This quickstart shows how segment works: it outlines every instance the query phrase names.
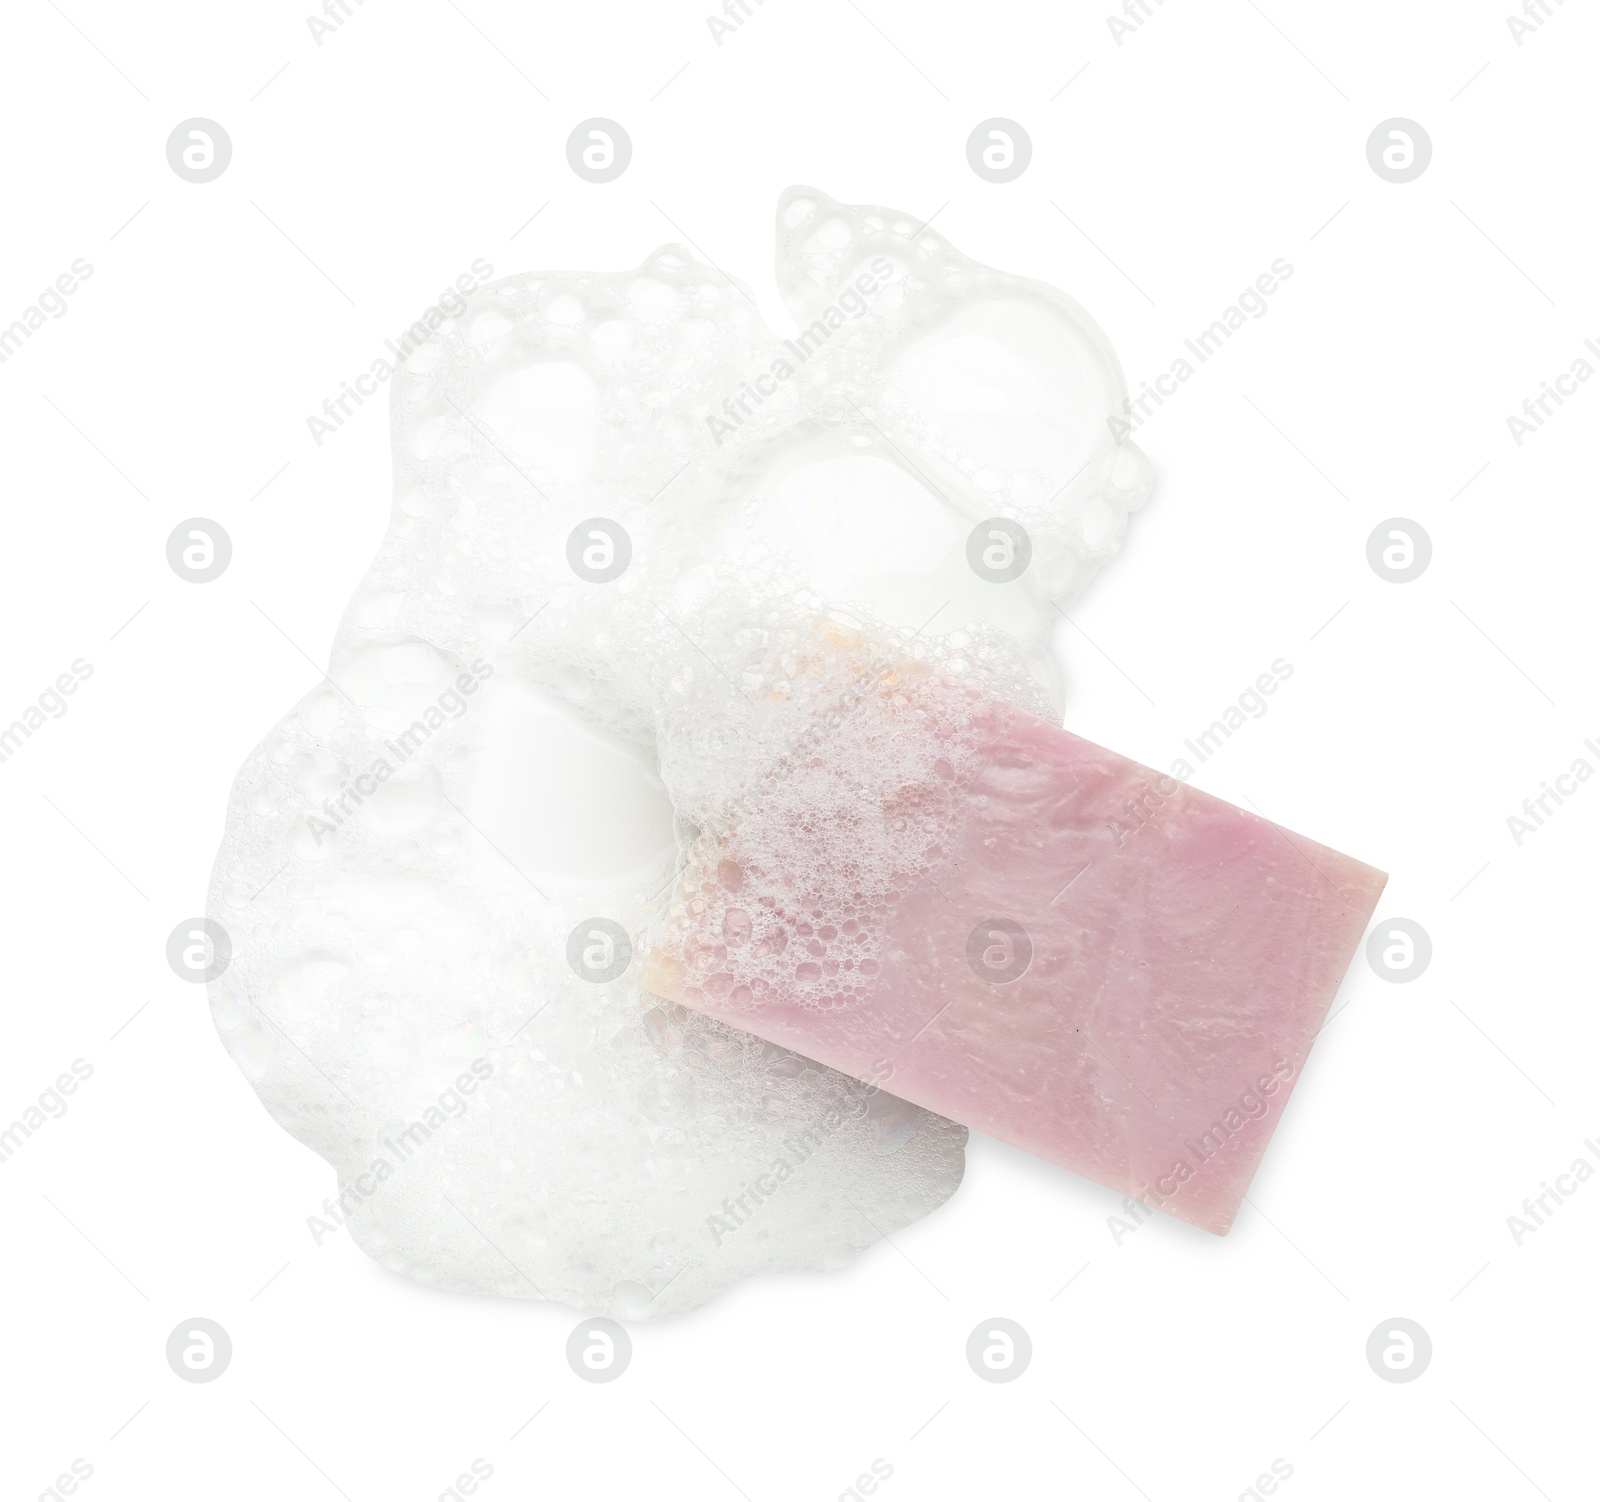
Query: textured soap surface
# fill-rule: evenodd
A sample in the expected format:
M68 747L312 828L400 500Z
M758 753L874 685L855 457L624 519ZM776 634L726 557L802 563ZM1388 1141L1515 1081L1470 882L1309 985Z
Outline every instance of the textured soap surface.
M1061 730L1027 710L934 675L880 668L826 735L774 771L727 832L698 851L646 962L644 985L854 1075L884 1074L904 1097L1217 1233L1227 1232L1386 880L1380 872ZM878 746L894 742L902 752L889 778Z

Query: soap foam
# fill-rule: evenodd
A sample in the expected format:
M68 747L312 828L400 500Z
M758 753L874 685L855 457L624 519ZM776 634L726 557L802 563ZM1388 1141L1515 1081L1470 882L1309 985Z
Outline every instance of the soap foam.
M814 1005L849 1006L880 960L875 922L907 880L936 863L950 815L937 790L967 778L960 727L985 695L1059 711L1062 686L1044 647L1051 617L1111 554L1150 483L1144 458L1108 433L1125 393L1114 356L1087 315L1055 291L975 265L909 217L793 189L779 203L779 282L798 325L792 340L766 330L743 288L671 245L631 272L522 275L480 288L397 372L390 395L397 492L389 533L338 629L327 682L307 695L252 754L235 782L208 911L232 936L234 962L209 988L220 1035L276 1120L335 1166L341 1194L312 1218L317 1240L341 1225L384 1266L445 1288L549 1299L627 1319L681 1313L754 1273L833 1267L942 1203L960 1180L966 1129L893 1097L890 1076L858 1081L642 992L630 957L654 922L685 921L705 895L673 887L680 872L713 873L724 944L769 943L772 965L815 966ZM826 834L811 870L780 844L744 849L738 866L711 858L754 799ZM996 517L1026 530L1032 563L1015 581L992 583L967 562L973 527ZM852 844L849 799L865 777L889 799L910 788L886 840ZM916 707L901 717L854 713L916 679Z

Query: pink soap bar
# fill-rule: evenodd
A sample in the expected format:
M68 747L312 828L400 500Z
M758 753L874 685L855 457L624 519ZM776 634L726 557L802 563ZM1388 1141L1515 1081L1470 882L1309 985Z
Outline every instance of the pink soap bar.
M946 697L929 710L903 687L899 699L870 701L831 760L825 743L765 799L753 798L729 833L691 859L673 913L645 960L644 986L1014 1145L1219 1234L1227 1232L1387 879L1374 869L1077 737L1015 706L986 698L953 716ZM861 778L840 797L841 764L908 711L940 727L958 753L893 786ZM939 831L932 848L886 882L887 898L872 902L875 853L922 824ZM809 876L787 897L773 898L772 867L783 860ZM826 815L806 815L810 795Z

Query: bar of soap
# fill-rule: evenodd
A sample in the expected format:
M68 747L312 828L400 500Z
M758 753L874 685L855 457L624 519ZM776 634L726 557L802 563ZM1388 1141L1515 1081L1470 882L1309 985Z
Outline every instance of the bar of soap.
M699 840L645 962L645 989L708 1013L1012 1144L1220 1235L1228 1230L1387 879L1381 872L1060 729L1032 712L956 680L897 668L878 671L746 794L721 833Z

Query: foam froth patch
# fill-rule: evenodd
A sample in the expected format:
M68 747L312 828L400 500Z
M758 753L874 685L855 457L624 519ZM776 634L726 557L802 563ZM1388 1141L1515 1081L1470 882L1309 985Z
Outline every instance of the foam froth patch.
M1045 647L1050 620L1114 553L1152 482L1145 458L1108 427L1127 393L1111 347L1086 313L1057 290L978 265L909 216L795 188L778 205L778 279L796 326L770 331L741 286L670 244L630 271L526 273L480 286L395 371L390 400L396 494L388 531L337 630L327 674L251 752L232 790L207 913L229 933L233 959L209 990L221 1038L275 1120L334 1166L338 1189L306 1216L313 1241L346 1234L381 1263L418 1281L644 1319L684 1312L755 1273L833 1268L940 1205L960 1183L966 1128L904 1096L891 1054L830 1068L805 1050L641 989L643 948L666 913L717 923L715 944L744 942L732 909L680 910L706 849L766 826L774 767L795 768L785 798L810 790L786 858L778 839L749 872L750 892L831 891L839 904L793 935L795 959L833 926L855 945L855 966L832 994L844 1010L867 998L905 881L942 860L956 793L973 771L922 698L857 752L895 809L897 838L880 851L859 848L811 775L837 724L892 674L1046 716L1060 713L1063 685Z

